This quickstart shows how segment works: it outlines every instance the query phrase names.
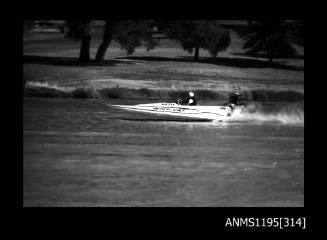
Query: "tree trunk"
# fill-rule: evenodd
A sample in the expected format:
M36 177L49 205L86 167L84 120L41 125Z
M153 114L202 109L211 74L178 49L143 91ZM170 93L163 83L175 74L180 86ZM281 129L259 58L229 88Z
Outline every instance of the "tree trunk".
M194 60L198 60L199 56L199 47L197 46L196 45L195 50Z
M104 60L105 54L111 42L112 38L110 37L106 38L104 38L97 51L95 59L96 62L100 62Z
M111 21L107 20L106 23L104 31L104 34L102 42L99 47L96 54L95 61L97 62L101 62L103 59L104 61L105 54L112 40L113 36L113 30L118 23L120 21Z
M87 35L82 37L82 41L80 51L79 62L82 63L89 63L90 61L90 44L91 36Z

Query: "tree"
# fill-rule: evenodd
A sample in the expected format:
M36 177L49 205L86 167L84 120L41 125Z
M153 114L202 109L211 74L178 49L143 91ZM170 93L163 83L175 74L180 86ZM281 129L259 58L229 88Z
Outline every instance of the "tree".
M183 49L187 51L191 54L194 49L194 58L196 61L199 57L199 49L202 48L207 49L211 55L216 56L219 51L223 51L228 47L230 43L230 39L229 32L223 28L219 25L218 21L214 20L192 20L182 21L176 20L178 21L163 21L159 23L159 29L161 29L169 39L176 40L182 45Z
M294 43L300 45L300 46L304 46L304 21L302 20L294 20Z
M221 36L220 40L211 48L209 50L210 54L215 57L217 56L218 52L220 52L226 50L230 44L231 40L230 35L228 31L224 31Z
M295 48L291 45L294 38L294 25L292 22L284 20L264 20L262 21L248 21L248 28L237 31L240 37L245 40L243 47L243 49L250 49L245 53L250 54L264 53L269 60L269 62L272 62L274 58L281 57L292 57L297 54Z
M158 45L158 41L152 38L152 30L154 26L154 21L145 21L141 20L135 21L132 20L118 21L107 20L105 24L102 42L101 43L96 54L95 61L100 62L104 59L106 51L113 39L116 39L119 44L120 44L121 48L126 50L128 54L132 54L137 46L141 46L143 42L145 43L147 50L151 50Z
M35 25L36 21L34 20L24 20L23 23L23 31L27 30L31 30Z
M103 60L107 49L109 46L113 38L114 30L120 21L115 21L107 20L105 24L104 29L103 38L101 43L97 51L95 59L96 62L99 62Z
M95 58L95 62L100 62L105 58L105 54L113 39L116 39L123 49L127 50L127 54L132 54L137 46L141 46L143 42L145 43L147 50L153 49L154 47L158 45L158 41L152 38L152 30L154 26L154 21L140 21L124 20L126 21L118 20L106 20L103 31L102 41L98 48ZM76 41L80 40L82 41L81 45L79 61L83 63L87 63L90 62L90 46L92 27L92 20L74 20L67 20L66 22L68 30L66 36L75 39Z
M81 45L80 50L79 61L82 63L89 63L90 61L90 52L91 32L91 25L92 21L90 20L67 20L67 24L68 30L66 36L67 37L72 38L76 41L81 40Z

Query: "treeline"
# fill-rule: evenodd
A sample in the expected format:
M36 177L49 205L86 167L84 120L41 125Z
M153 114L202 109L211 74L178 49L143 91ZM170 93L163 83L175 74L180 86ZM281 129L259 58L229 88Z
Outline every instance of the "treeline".
M199 49L207 49L211 56L217 57L218 53L227 49L231 42L230 31L219 24L219 20L105 20L103 27L102 39L96 53L94 61L99 62L103 61L107 50L114 39L118 42L122 49L126 50L128 54L132 54L136 48L144 44L147 50L151 50L159 45L160 39L154 37L153 34L154 29L163 33L169 39L179 42L183 49L194 55L196 61L199 57ZM300 20L250 20L246 27L236 30L237 33L244 41L243 49L247 50L246 53L251 55L262 54L271 62L276 58L285 57L295 57L297 54L293 44L304 45L304 21ZM94 29L94 20L86 19L74 19L72 20L65 20L65 36L81 42L79 60L82 64L91 62L90 51L90 46L92 39L92 32ZM24 30L33 27L33 20L26 20L24 23Z

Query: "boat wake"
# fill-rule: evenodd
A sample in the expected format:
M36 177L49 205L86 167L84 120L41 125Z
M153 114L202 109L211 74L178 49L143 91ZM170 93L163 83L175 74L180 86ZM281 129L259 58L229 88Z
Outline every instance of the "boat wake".
M167 89L154 89L142 88L138 89L119 87L119 86L107 88L95 88L90 85L72 85L51 83L47 82L29 81L25 84L24 96L36 97L67 98L107 99L119 99L158 100L168 101L174 99L183 95L187 96L187 91L175 88ZM242 92L248 101L293 101L291 102L299 101L303 101L305 93L296 91L287 91L261 90L257 90L252 90ZM230 92L228 91L218 91L210 89L196 89L194 92L198 98L205 101L209 100L220 101L224 101L228 100Z
M251 104L245 107L241 114L230 117L226 122L249 122L256 123L260 122L265 123L270 122L286 124L304 124L304 112L303 103L292 103L276 104L273 106L266 106L256 103L258 104Z

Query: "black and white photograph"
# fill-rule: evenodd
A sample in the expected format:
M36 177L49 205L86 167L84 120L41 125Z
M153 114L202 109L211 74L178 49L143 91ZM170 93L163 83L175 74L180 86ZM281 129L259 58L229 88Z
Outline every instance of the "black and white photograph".
M74 19L26 19L22 22L23 30L23 207L299 207L304 207L304 20L294 19L255 20L173 19L106 20Z

